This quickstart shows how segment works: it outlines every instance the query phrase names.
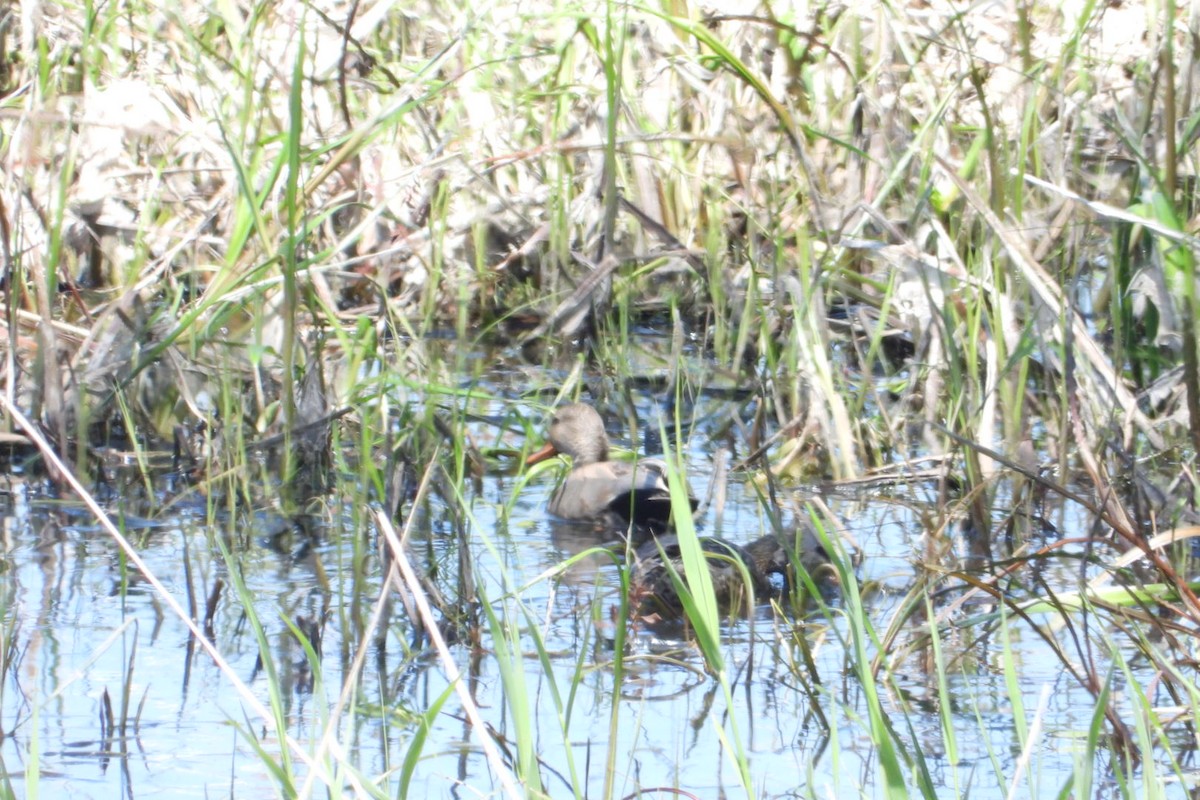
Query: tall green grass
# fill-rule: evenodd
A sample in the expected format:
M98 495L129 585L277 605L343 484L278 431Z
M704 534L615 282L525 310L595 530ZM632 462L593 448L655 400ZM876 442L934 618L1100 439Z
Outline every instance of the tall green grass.
M1038 745L1011 636L1061 636L1112 667L1082 670L1096 704L1068 792L1095 791L1104 727L1125 716L1151 793L1179 771L1151 698L1133 691L1119 711L1112 682L1130 682L1127 648L1151 660L1194 717L1193 677L1173 665L1191 656L1158 605L1191 622L1198 614L1185 547L1164 555L1149 542L1199 495L1191 466L1200 438L1191 163L1198 120L1185 104L1191 45L1175 2L1139 9L1092 2L1072 9L1023 1L1005 22L976 7L908 16L887 5L797 12L771 3L749 14L701 17L687 7L556 2L535 7L430 5L361 22L308 6L152 4L59 6L9 54L3 200L6 425L37 446L60 485L85 498L104 431L124 430L143 494L160 514L152 464L179 424L208 441L193 480L211 524L270 504L292 513L294 383L320 359L339 412L334 490L305 509L331 517L341 509L364 531L391 524L372 513L398 462L431 463L449 440L452 465L420 503L452 516L462 602L479 590L471 544L473 475L466 411L492 391L469 352L497 344L527 373L508 388L568 396L587 384L628 395L637 329L671 335L665 380L679 415L711 386L690 372L685 350L754 399L752 427L729 436L780 479L850 481L883 466L912 477L916 457L936 458L945 492L927 515L930 534L896 616L886 623L843 553L834 558L843 597L823 607L864 698L863 728L877 753L880 792L930 794L933 763L912 734L918 712L897 700L880 647L911 632L928 649L947 763L962 749L950 696L962 679L942 597L968 587L989 592L1000 611L964 622L966 633L999 636L1016 741L1030 758ZM290 740L262 612L236 577L245 530L220 546L263 657L269 707L254 699L181 605L166 602L217 661L256 719L243 730L284 794L409 791L446 693L421 712L395 784L357 774L332 732L358 690L348 676L318 749ZM1077 586L1044 597L1033 573L1064 558L1058 550L1012 554L995 538L975 562L998 579L962 571L942 549L962 514L981 535L999 518L1022 443L1037 447L1022 514L1035 515L1039 493L1088 497L1089 530L1058 533L1089 539ZM550 684L565 749L585 662L579 655L570 687L555 684L545 642L515 580L503 575L504 597L479 596L515 729L516 761L488 753L505 794L554 792L538 762L524 673L529 647ZM677 449L667 458L686 575L681 593L698 645L731 707L728 656ZM374 556L364 536L348 558L354 578L338 612L343 629L386 641L389 600L366 597ZM613 286L575 299L587 321L567 342L520 339L587 284L589 265L611 271ZM1108 593L1088 586L1089 572L1114 561L1100 543L1115 535L1149 557L1150 573ZM122 80L157 105L170 130L133 118L100 118L88 102ZM630 632L625 584L607 673L618 698ZM756 787L743 732L730 727L726 742L745 793ZM90 218L97 169L114 223ZM551 374L540 342L578 355ZM1148 27L1131 50L1106 50L1137 22ZM444 359L424 339L447 331L460 347ZM36 796L39 756L34 733L25 791ZM616 698L606 712L613 740L627 722ZM569 763L570 794L586 794L584 768ZM623 753L604 753L609 798ZM1136 794L1132 771L1117 768L1116 794ZM104 527L136 566L137 550L117 527ZM117 152L95 151L101 130L119 132ZM1041 793L1035 762L1022 759L1023 781ZM426 212L409 219L407 196L428 196ZM282 736L277 748L253 735L261 723ZM523 474L504 503L511 519ZM404 577L413 598L428 590ZM1008 62L992 53L1015 42ZM937 789L969 795L967 783Z

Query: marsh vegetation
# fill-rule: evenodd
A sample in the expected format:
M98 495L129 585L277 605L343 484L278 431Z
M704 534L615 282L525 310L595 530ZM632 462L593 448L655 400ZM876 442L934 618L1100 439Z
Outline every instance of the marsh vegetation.
M204 4L125 1L0 8L0 232L3 243L3 547L0 574L0 795L300 797L754 795L1181 797L1194 791L1198 705L1193 544L1200 418L1195 255L1200 17L1170 3L662 4L305 2ZM724 616L697 569L680 586L683 620L638 615L632 552L607 532L545 514L561 462L526 467L553 408L579 399L600 408L619 458L662 457L681 558L700 558L699 532L738 544L804 530L830 559L820 580L793 551L787 588L743 616Z

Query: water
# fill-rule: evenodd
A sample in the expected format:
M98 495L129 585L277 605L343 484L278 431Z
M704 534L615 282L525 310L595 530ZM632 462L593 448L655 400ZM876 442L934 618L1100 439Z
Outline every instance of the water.
M674 633L635 627L620 689L611 680L613 613L619 602L619 565L595 552L563 572L558 565L596 542L546 517L543 508L554 483L547 477L513 495L517 479L499 458L475 486L466 482L467 528L477 584L502 622L521 643L520 665L545 790L556 798L584 785L588 797L601 797L611 747L616 798L654 787L677 787L701 797L742 796L741 778L723 742L741 742L749 761L751 790L758 797L882 795L877 756L864 721L865 700L844 644L849 632L835 597L828 616L815 609L804 619L777 619L767 607L722 629L732 689L727 699L694 646ZM119 550L75 503L52 501L15 476L0 511L5 533L0 597L6 667L0 700L0 767L16 794L77 798L275 796L278 785L246 738L250 731L273 753L279 748L205 654L189 646L189 633L139 577L124 567ZM224 586L212 628L218 648L264 704L270 701L254 630L234 592L218 539L234 554L274 655L289 732L304 743L319 739L364 635L363 626L383 589L375 538L362 509L332 501L319 516L321 534L310 549L267 509L221 508L211 512L193 496L151 520L131 519L127 531L151 569L198 618L218 579ZM889 645L896 679L878 686L895 726L913 725L902 737L924 749L941 796L1004 797L1023 750L1003 671L1003 638L978 626L941 628L943 657L952 660L949 693L958 703L943 717L926 647L898 656L925 632L919 618L899 627ZM417 719L450 689L445 674L430 649L410 650L412 626L397 602L388 620L385 644L367 636L367 657L352 712L337 719L335 736L368 781L390 772L389 795L418 729ZM881 636L911 590L923 577L928 545L925 521L937 518L935 491L917 486L830 493L822 497L863 549L856 573ZM1013 620L1011 638L1027 726L1042 707L1040 743L1019 781L1027 797L1057 793L1071 774L1094 704L1040 637ZM432 721L410 788L411 796L470 797L499 791L456 696ZM498 366L494 375L478 367L466 385L489 390L492 399L472 399L469 430L477 444L519 449L522 436L495 422L515 413L540 424L543 410L517 398L531 373ZM480 650L456 643L451 650L489 726L515 756L518 725L508 712L502 670L485 622ZM704 395L684 450L690 483L699 492L711 479L713 444L738 400ZM410 555L420 569L431 554L447 587L457 568L457 547L440 498L419 514ZM732 476L720 533L742 543L770 530L760 500L744 474ZM283 617L325 619L321 679L312 688L302 651L289 633ZM1080 510L1065 504L1048 509L1063 536L1087 529ZM100 723L106 697L127 730L105 737ZM1057 588L1073 588L1078 568L1072 561L1046 576ZM114 495L106 499L110 514L136 513L139 503ZM642 419L653 425L655 399L637 395ZM786 490L784 498L814 496L814 486ZM991 608L974 604L952 616L953 621ZM946 724L953 728L957 762L947 752ZM531 375L536 384L553 385L562 374ZM542 639L548 672L539 659L534 633ZM716 519L711 510L701 524L711 533Z

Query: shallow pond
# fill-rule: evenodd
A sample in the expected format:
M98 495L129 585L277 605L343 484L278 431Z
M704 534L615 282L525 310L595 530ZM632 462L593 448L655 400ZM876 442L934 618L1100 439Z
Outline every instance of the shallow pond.
M521 736L534 738L543 789L551 796L602 796L610 776L612 797L675 787L699 797L742 796L742 779L731 751L744 749L751 793L758 797L883 796L880 767L839 597L799 618L782 618L766 607L721 629L731 693L706 673L701 653L680 631L633 626L620 686L614 686L613 635L620 598L620 559L594 551L562 570L562 562L598 542L548 518L543 509L554 484L551 470L523 485L513 456L496 457L482 478L461 482L461 506L476 586L522 651L513 661L522 668L528 720L513 717L520 704L505 687L497 647L484 621L478 648L463 640L450 647L493 734L512 759ZM275 797L279 786L247 739L248 731L279 747L155 594L125 563L116 546L77 503L50 500L15 476L2 509L5 535L0 597L5 665L0 703L2 769L17 796L82 797ZM269 642L291 735L306 744L321 737L383 585L375 530L364 509L331 493L310 537L266 510L231 501L214 508L200 495L186 492L144 517L133 486L99 492L153 571L199 620L218 580L223 584L211 630L217 646L265 704L270 700L254 629L232 587L222 544L236 562ZM889 679L879 684L884 709L912 747L921 747L938 794L1006 797L1015 779L1020 796L1051 796L1068 782L1095 703L1066 672L1042 639L1022 623L980 638L976 628L941 627L941 650L954 707L943 709L928 647L904 651L924 630L908 621L888 641ZM406 754L425 735L409 795L467 798L500 790L453 692L423 735L418 721L448 690L446 673L423 639L412 651L413 628L400 603L393 603L384 638L369 637L359 688L333 729L362 775L396 795ZM924 564L954 567L965 548L957 531L936 539L929 529L940 502L932 480L884 487L781 487L779 498L791 508L817 498L843 523L871 621L882 636L914 586L930 578ZM547 409L523 390L562 384L569 370L514 369L479 353L461 377L471 396L391 398L467 410L466 429L477 446L521 450L526 436L507 422L522 417L539 431ZM732 461L747 454L730 419L746 419L748 402L727 392L697 393L681 447L692 487L701 494L711 481L717 448L732 447ZM710 506L700 528L743 543L771 529L752 471L730 473L719 520ZM442 576L458 570L458 545L445 501L436 494L417 509L409 549L413 564ZM314 678L285 620L325 620L320 674ZM1085 516L1070 505L1048 505L1042 512L1062 536L1085 530ZM1072 589L1078 581L1077 562L1050 563L1042 576L1050 587ZM643 425L657 427L662 401L649 392L629 392ZM1004 667L1008 648L1024 709L1014 709ZM959 584L931 599L931 608L944 609L963 595ZM124 727L105 735L101 720L109 704ZM949 619L996 611L980 598ZM630 446L626 425L612 418L609 431L619 445ZM1096 777L1099 797L1109 793L1108 777ZM1135 661L1131 675L1151 687Z

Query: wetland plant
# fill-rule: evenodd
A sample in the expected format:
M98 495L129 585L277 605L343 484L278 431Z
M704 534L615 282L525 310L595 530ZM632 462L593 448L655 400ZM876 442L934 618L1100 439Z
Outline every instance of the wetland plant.
M487 777L461 766L457 779L473 792L614 797L641 791L635 743L654 733L627 701L646 664L679 665L702 678L724 716L711 729L744 794L977 795L981 768L1004 794L1153 796L1192 782L1198 690L1191 641L1200 613L1192 577L1200 398L1195 261L1196 120L1189 101L1197 59L1189 18L1176 4L1018 4L1012 20L983 7L763 3L736 15L620 4L418 4L409 10L289 4L152 4L133 1L0 14L2 288L4 457L15 519L23 498L78 500L128 582L143 584L155 607L245 704L236 728L281 796L407 796L443 746L445 720L460 713ZM672 657L646 656L643 630L631 624L630 555L588 546L530 574L510 555L526 546L516 441L536 427L540 401L584 395L639 422L637 408L666 408L667 423L646 425L666 453L655 500L668 502L681 569L668 576L692 631ZM702 533L742 543L781 532L780 510L815 496L871 508L876 530L814 524L839 589L828 599L792 552L792 596L743 626L721 614ZM6 794L44 792L48 703L16 677L41 633L7 597L0 611L5 740L20 743L24 773L1 769ZM735 690L743 673L747 696L784 678L823 744L801 757L806 788L774 784ZM124 518L172 522L178 513L202 518L205 533L182 544L184 576L161 581ZM263 552L311 575L310 595L281 600L258 591ZM1053 725L1031 640L1088 708ZM133 647L101 739L136 733ZM600 558L583 606L564 614L554 601L571 571ZM686 472L732 452L695 518ZM19 523L2 570L25 553L63 546ZM381 770L364 755L361 715L404 734L382 740ZM603 757L576 749L586 714L604 720ZM396 696L431 665L440 672L417 708ZM1077 747L1049 768L1047 736L1068 729ZM494 676L502 691L495 719L470 691ZM563 618L583 632L567 659L551 634ZM314 736L298 737L297 697L314 698ZM739 486L756 497L753 525L726 499ZM257 656L253 680L228 662L237 642ZM838 768L867 742L861 775ZM681 771L672 790L705 792ZM548 698L553 731L534 713Z

